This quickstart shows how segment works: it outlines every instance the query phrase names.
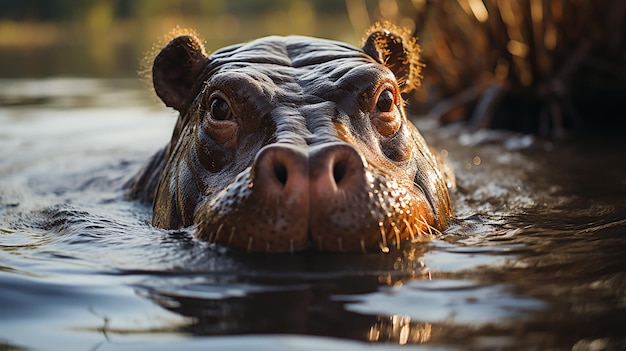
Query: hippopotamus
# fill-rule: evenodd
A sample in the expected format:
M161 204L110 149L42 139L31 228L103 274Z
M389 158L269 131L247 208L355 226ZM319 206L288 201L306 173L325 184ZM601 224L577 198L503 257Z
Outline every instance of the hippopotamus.
M147 162L131 183L129 196L153 202L152 226L164 229L192 228L196 237L218 245L248 252L296 252L308 250L338 252L377 252L446 228L452 215L446 172L406 114L402 94L418 87L420 77L419 46L407 32L387 24L379 24L368 30L361 48L335 41L302 36L271 36L223 48L209 55L195 34L178 35L160 49L152 63L152 80L155 92L166 105L178 111L179 115L170 142Z

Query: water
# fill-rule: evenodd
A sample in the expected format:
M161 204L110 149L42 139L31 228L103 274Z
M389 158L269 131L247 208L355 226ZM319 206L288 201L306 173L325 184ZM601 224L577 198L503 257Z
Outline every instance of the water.
M134 349L331 350L395 349L401 346L422 350L531 350L626 350L626 166L622 161L623 139L611 136L578 138L569 142L549 143L526 136L496 132L470 132L458 127L439 128L426 120L419 123L427 138L438 150L446 150L457 173L458 188L453 197L457 218L443 236L428 243L410 244L386 254L247 255L212 247L194 239L189 231L163 231L150 227L150 209L140 204L123 200L123 185L152 153L167 142L175 121L174 113L160 106L140 84L133 80L66 79L0 80L0 350L115 350Z

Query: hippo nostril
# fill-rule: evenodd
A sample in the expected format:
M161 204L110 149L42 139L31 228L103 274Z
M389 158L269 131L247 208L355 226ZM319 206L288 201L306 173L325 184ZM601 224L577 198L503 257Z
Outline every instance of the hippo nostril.
M253 169L254 183L264 194L273 196L277 194L289 193L307 183L306 177L307 173L306 155L295 147L280 145L269 145L260 150L254 162Z
M274 165L274 170L273 168L275 179L279 181L284 187L287 183L288 174L287 169L284 164L277 162Z
M346 194L357 190L364 181L365 169L364 164L359 153L350 145L342 143L332 143L334 144L315 146L311 152L309 160L311 173L310 174L313 192L317 194L336 194L339 189L339 193Z
M347 161L345 160L340 160L334 164L333 171L333 179L334 177L335 184L339 184L344 178L347 172Z

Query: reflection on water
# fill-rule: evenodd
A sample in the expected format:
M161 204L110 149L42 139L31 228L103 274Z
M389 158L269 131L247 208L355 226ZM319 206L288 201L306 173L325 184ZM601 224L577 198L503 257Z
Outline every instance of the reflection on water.
M411 324L411 318L404 315L393 315L389 317L379 317L377 323L371 327L366 340L373 342L384 342L402 345L411 344L423 344L431 341L432 323L417 323Z
M457 172L458 191L453 194L457 219L444 235L428 243L407 244L387 254L349 255L313 254L264 256L235 253L195 240L189 231L161 231L150 227L149 207L122 200L122 186L143 162L169 139L175 114L162 108L133 80L51 79L45 80L3 80L0 85L0 296L0 349L134 349L138 347L154 349L295 349L299 350L385 348L392 345L420 344L427 349L534 349L617 350L626 347L626 278L625 274L626 166L617 160L624 147L619 138L585 139L560 143L546 143L531 137L491 132L470 133L454 126L440 129L426 121L419 122L428 139L438 150L445 150Z

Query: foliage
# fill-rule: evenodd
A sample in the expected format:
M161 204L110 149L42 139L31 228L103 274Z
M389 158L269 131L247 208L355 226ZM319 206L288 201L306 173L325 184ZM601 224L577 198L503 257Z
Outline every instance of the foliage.
M82 0L78 1L72 0L0 0L0 20L63 21L79 20L94 9L104 7L108 8L115 18L143 18L151 16L159 16L173 13L183 16L187 15L198 16L211 16L224 12L235 13L243 15L249 14L262 15L269 12L287 9L295 1L291 0L238 0L234 1L218 0L205 1L201 0L135 0L131 1L125 0ZM298 0L307 3L317 12L324 13L342 11L346 6L343 1L329 0Z

